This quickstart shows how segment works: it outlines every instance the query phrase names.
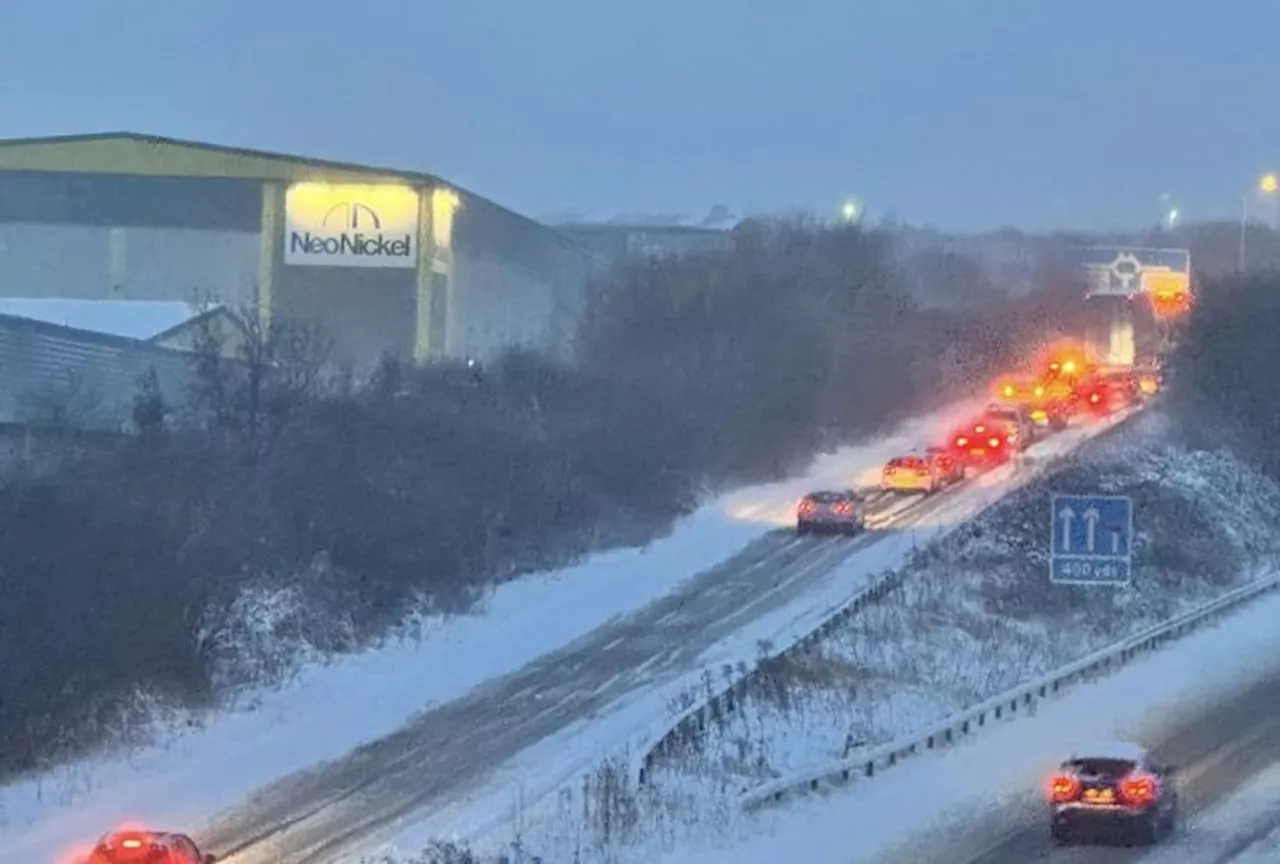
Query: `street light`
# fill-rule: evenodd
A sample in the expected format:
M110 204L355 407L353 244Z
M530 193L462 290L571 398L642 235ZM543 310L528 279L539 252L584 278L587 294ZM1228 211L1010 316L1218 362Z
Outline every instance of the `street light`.
M844 204L841 211L844 221L850 223L856 222L860 217L862 210L861 204L855 199L849 199Z
M1238 270L1242 272L1245 268L1248 210L1248 201L1251 193L1245 193L1242 197ZM1280 177L1274 172L1268 172L1259 179L1256 193L1266 196L1275 195L1280 187Z

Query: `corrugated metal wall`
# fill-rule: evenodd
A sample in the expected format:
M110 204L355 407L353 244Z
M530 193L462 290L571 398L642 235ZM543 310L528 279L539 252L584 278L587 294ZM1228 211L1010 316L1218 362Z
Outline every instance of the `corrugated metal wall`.
M62 421L83 429L120 430L129 426L135 397L149 369L154 369L162 391L170 404L180 404L192 379L191 355L127 339L68 328L27 319L0 315L0 423L39 425Z
M565 356L571 349L571 336L584 306L590 278L601 262L594 254L557 231L466 194L454 222L453 241L456 285L452 295L458 308L453 312L459 327L450 340L453 354L486 357L517 344Z

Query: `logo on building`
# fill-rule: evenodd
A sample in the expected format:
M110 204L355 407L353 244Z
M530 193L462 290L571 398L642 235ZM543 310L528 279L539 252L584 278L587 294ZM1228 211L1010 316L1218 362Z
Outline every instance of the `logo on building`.
M336 227L352 231L359 231L362 227L362 218L366 227L370 227L375 230L381 230L383 224L376 211L368 205L355 201L346 201L332 206L326 213L322 221L322 225L327 228Z
M289 187L286 193L284 247L284 260L287 265L304 266L414 268L417 264L417 241L420 199L418 191L404 186L301 183Z

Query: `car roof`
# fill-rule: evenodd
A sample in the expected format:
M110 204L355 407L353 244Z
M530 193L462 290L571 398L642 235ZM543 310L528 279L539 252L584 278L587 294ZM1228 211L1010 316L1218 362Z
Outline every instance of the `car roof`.
M811 492L805 497L817 500L834 500L846 498L858 499L860 496L853 490L820 490Z
M1145 747L1131 742L1102 740L1092 742L1074 747L1070 759L1111 759L1141 762L1146 758L1148 752Z

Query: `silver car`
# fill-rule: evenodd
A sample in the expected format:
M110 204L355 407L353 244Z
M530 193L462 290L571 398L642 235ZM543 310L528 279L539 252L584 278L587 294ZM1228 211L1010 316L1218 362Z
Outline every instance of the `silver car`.
M837 491L819 491L808 494L800 502L797 509L797 530L799 534L822 533L857 534L866 529L866 505L861 496L851 490Z

